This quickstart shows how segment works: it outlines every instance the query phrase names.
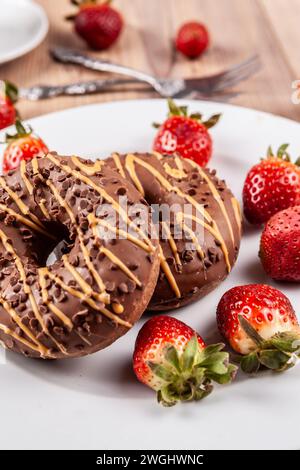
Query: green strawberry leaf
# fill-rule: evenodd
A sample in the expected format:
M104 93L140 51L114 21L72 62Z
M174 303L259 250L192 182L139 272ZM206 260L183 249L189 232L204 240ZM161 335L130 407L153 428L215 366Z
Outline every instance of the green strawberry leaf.
M244 372L249 374L253 374L257 373L260 367L260 362L258 356L256 352L254 352L242 357L241 362L241 367Z
M282 144L278 149L277 153L277 157L286 161L290 161L290 156L287 151L287 149L289 146L289 144Z
M191 371L196 361L196 357L199 350L199 346L197 336L195 335L190 339L185 348L181 359L181 367L183 371Z
M287 363L290 359L290 355L289 355L277 350L262 350L259 354L259 360L261 364L270 369L280 371L278 370L283 370L287 367Z
M175 378L175 374L170 370L166 367L159 364L154 363L150 361L147 362L147 363L149 367L155 375L166 382L172 382Z
M208 129L209 129L216 125L219 121L222 115L223 114L216 114L212 116L208 119L209 120L203 122L203 125Z
M264 349L275 348L279 350L284 353L293 353L298 354L300 351L300 336L297 332L291 331L286 332L278 333L273 336L270 340L265 341L264 345Z
M179 372L181 371L179 357L177 349L172 345L167 345L165 349L165 353L164 354L165 360Z

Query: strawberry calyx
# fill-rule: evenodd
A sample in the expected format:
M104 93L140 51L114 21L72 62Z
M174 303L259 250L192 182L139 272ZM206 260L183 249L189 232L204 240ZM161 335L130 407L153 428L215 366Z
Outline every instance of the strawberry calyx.
M171 344L165 346L163 353L163 361L159 364L150 361L146 362L152 371L163 383L157 394L158 402L165 406L169 407L174 405L178 402L182 402L202 399L213 391L212 381L222 384L228 383L234 378L237 367L229 363L229 353L222 351L224 344L218 344L210 345L203 349L199 346L197 336L193 336L187 344L181 356L179 356L177 349Z
M71 0L71 4L79 8L80 11L86 8L88 8L96 6L107 6L112 3L112 0ZM66 16L65 19L68 21L74 21L77 15L78 14L74 13Z
M18 88L12 82L5 80L0 80L0 88L1 92L4 96L8 97L11 102L13 104L17 102L18 98Z
M284 161L289 162L291 162L291 158L289 153L287 151L289 144L282 144L278 149L276 153L274 153L272 148L270 145L267 150L267 154L266 158L268 159L272 159L277 158ZM294 163L296 166L300 166L300 156Z
M82 7L98 5L107 5L111 3L113 1L111 0L71 0L71 3L76 6L82 8Z
M241 315L238 317L240 325L244 331L255 343L257 347L254 351L240 358L240 364L243 371L250 374L256 373L262 367L270 369L279 372L284 371L294 366L297 360L300 356L300 332L298 329L277 333L267 340L263 339L247 320Z
M5 139L5 143L11 143L21 138L24 138L30 136L33 132L33 130L28 124L26 128L21 120L17 119L15 123L16 133L14 134L6 134Z
M169 97L167 101L169 110L167 117L170 118L176 116L180 116L192 119L204 125L208 129L209 129L216 125L221 118L222 114L216 114L211 116L208 120L204 121L201 113L194 113L188 114L188 106L179 106ZM162 125L158 123L154 123L153 125L155 128L159 128Z

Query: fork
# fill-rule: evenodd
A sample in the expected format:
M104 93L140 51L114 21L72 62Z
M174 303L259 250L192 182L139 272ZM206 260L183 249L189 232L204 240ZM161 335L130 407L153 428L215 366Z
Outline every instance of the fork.
M60 47L54 47L50 52L54 59L63 63L77 64L90 69L105 72L109 72L127 76L137 81L146 83L150 86L163 97L172 97L177 98L188 97L192 95L199 94L203 96L210 96L217 93L222 93L225 89L230 88L259 71L261 64L257 54L240 63L235 65L227 70L220 73L204 77L187 79L159 78L135 69L107 61L94 58L77 51Z

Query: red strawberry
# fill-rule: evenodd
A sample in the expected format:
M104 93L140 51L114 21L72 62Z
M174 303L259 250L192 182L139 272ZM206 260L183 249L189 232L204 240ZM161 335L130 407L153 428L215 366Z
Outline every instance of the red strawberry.
M164 154L172 154L177 153L186 158L193 160L201 166L205 166L211 157L212 153L212 140L210 135L208 129L214 126L218 121L221 115L214 115L207 121L203 123L201 114L195 113L188 116L188 112L187 107L183 106L179 107L170 99L168 100L169 110L168 118L162 125L154 124L154 126L159 128L158 132L154 140L153 149L158 152Z
M18 93L16 87L8 81L0 81L0 130L11 125L15 123L17 113L15 108L14 104L17 100Z
M300 353L300 330L295 313L289 300L285 295L273 287L266 285L253 284L235 287L226 292L221 299L217 308L217 321L219 330L234 350L242 355L241 366L245 372L254 373L262 366L278 371L282 371L293 366Z
M202 54L209 46L209 35L207 30L205 26L198 22L189 22L182 25L177 34L176 41L176 49L186 56L190 58L196 58Z
M33 130L29 127L27 131L19 119L16 122L16 131L17 131L15 135L6 135L6 141L8 145L4 152L3 161L3 172L5 173L18 167L21 160L29 160L35 157L39 156L43 156L49 152L47 147L41 138L33 134Z
M123 27L123 19L119 12L109 5L110 1L109 0L99 3L98 0L74 0L71 2L81 7L75 18L75 31L87 42L89 46L96 50L103 50L108 48L116 41L120 34Z
M229 354L221 351L225 345L221 344L206 346L201 337L192 329L182 322L172 317L162 315L153 317L144 324L137 337L133 359L133 365L136 376L140 381L156 391L159 402L166 406L173 406L179 401L201 400L213 390L211 380L221 384L230 382L235 375L236 367L228 362Z
M279 211L300 203L300 159L295 164L291 162L287 150L288 145L284 144L279 149L276 156L274 156L271 148L269 148L267 158L262 161L251 169L246 178L243 191L244 212L248 221L253 224L261 224L267 222L271 216Z
M300 282L300 205L280 212L274 215L267 223L262 234L260 246L260 257L266 273L276 280L281 281L289 281Z

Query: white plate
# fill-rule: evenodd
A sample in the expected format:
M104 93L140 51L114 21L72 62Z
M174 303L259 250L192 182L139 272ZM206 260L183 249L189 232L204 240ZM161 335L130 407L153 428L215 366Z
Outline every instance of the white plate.
M40 44L47 34L48 28L48 20L44 11L41 7L30 0L0 0L0 64L4 63L22 56L32 50Z
M300 367L295 367L281 376L266 372L252 379L240 373L233 384L216 388L214 393L201 402L182 405L166 409L156 404L154 393L136 381L131 368L131 359L135 337L147 314L130 332L107 349L86 358L53 362L29 360L13 353L7 353L7 364L0 367L0 391L1 413L0 448L139 449L213 449L240 448L295 449L300 447L299 424L300 417L299 396ZM132 101L76 108L34 119L30 123L52 148L65 155L75 153L83 156L104 157L113 151L125 152L150 150L154 132L150 123L163 121L166 111L166 103L162 100ZM222 104L202 102L187 102L193 111L200 111L207 115L221 111L223 116L219 124L212 130L215 148L211 163L226 180L239 198L246 172L265 152L270 142L275 148L284 142L290 142L292 155L300 154L300 125L292 121L255 111ZM263 273L258 257L259 230L246 228L237 265L226 281L206 298L173 314L196 329L208 340L215 336L215 308L222 294L229 288L238 284L264 282L272 283ZM279 285L297 308L299 304L299 285Z

